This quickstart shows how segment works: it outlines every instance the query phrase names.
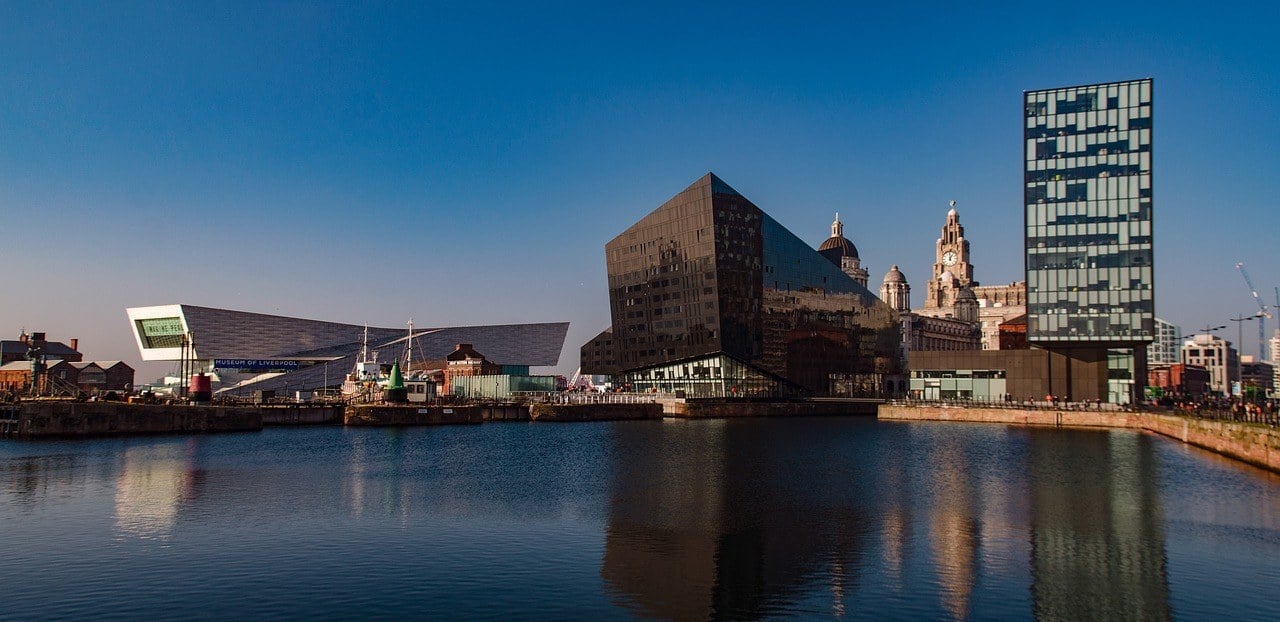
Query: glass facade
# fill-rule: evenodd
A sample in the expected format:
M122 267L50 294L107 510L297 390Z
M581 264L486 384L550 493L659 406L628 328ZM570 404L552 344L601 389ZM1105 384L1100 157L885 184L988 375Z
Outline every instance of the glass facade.
M516 392L552 392L556 390L556 376L539 376L503 374L502 375L458 376L451 379L451 391L453 396L458 397L485 399L506 399Z
M1130 403L1134 396L1136 376L1134 351L1129 349L1111 349L1107 353L1108 391L1107 401L1111 403L1124 404Z
M773 392L831 393L833 378L875 381L900 372L898 315L866 289L720 179L709 173L606 244L612 323L612 338L603 334L584 348L584 363L608 355L615 359L609 371L631 373L636 387L643 380L634 373L662 370L679 362L723 356L755 371L742 374L780 384Z
M684 392L686 398L732 397L775 397L784 394L786 382L762 373L751 366L724 355L713 355L705 357L659 365L622 374L619 379L625 390L637 392L658 392L667 393Z
M1154 311L1152 249L1152 80L1151 79L1025 92L1024 157L1028 341L1041 344L1138 343L1152 341Z
M1179 327L1155 317L1154 324L1154 340L1148 347L1148 365L1166 365L1181 363L1180 352L1183 340Z
M1007 372L1002 369L924 369L910 371L910 396L914 399L936 400L941 399L954 399L984 401L997 401L1005 399L1007 395Z

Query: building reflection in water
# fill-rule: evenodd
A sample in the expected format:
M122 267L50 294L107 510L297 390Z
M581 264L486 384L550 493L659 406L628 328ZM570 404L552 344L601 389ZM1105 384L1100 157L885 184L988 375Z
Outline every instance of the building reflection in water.
M345 479L347 490L346 499L353 517L360 520L368 511L372 517L395 518L402 526L409 525L411 513L410 504L416 496L411 486L421 483L422 478L412 476L413 463L417 458L410 455L406 430L399 428L389 428L368 433L350 435L350 445L344 458L346 468Z
M980 528L976 506L979 501L976 487L971 479L975 476L973 466L956 443L941 444L935 464L941 467L931 470L933 501L929 508L929 532L934 568L938 578L939 598L944 609L954 620L968 618L971 597L976 579Z
M676 422L652 426L639 434L633 427L614 439L610 506L601 574L619 604L642 616L667 619L756 618L785 611L817 583L826 587L831 599L827 614L843 614L846 594L856 590L856 572L867 531L864 505L872 494L866 474L857 473L858 461L823 432L820 426L767 427L753 421Z
M83 478L84 465L81 457L74 454L54 454L39 456L28 456L0 461L0 503L12 503L19 507L36 505L43 501L52 491L58 491L78 484Z
M196 467L202 441L196 436L181 442L130 446L124 449L115 484L113 524L117 538L129 538L167 540L171 537L182 505L195 499L199 494L203 478L202 473Z
M1171 619L1162 511L1158 498L1154 452L1152 437L1133 433L1044 430L1030 432L1029 472L1032 479L1031 534L1034 613L1038 619L1090 619L1163 620ZM1098 434L1106 434L1106 442L1099 442Z

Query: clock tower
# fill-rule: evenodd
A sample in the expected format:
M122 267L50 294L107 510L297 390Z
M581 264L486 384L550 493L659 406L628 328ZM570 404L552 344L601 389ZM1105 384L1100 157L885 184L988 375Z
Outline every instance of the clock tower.
M936 243L936 258L931 279L927 283L925 308L945 308L955 305L957 293L962 289L979 285L973 278L973 268L970 262L969 243L964 237L964 232L953 199L950 203L951 208L947 215L946 223L942 228L941 236Z

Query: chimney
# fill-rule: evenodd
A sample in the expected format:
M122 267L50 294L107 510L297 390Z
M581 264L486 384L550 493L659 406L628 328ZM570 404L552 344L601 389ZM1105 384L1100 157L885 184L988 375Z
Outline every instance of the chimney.
M78 352L78 338L69 339L69 344L70 349Z

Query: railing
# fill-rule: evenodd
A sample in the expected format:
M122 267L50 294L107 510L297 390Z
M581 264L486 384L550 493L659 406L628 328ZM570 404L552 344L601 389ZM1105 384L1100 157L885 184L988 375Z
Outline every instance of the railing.
M1110 412L1132 412L1183 416L1226 421L1253 423L1280 427L1280 403L1274 401L1261 403L1247 402L1243 403L1223 400L1157 405L1141 404L1113 404L1095 401L1070 402L1043 400L950 399L927 400L921 399L893 399L885 403L904 406L951 407L959 408L970 407L1001 409Z
M574 404L620 404L653 403L665 400L676 399L676 395L669 393L606 393L584 392L528 392L513 394L512 398L531 403Z

